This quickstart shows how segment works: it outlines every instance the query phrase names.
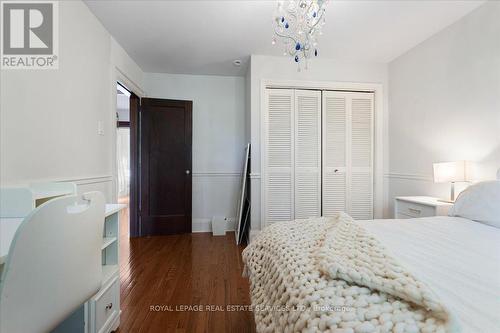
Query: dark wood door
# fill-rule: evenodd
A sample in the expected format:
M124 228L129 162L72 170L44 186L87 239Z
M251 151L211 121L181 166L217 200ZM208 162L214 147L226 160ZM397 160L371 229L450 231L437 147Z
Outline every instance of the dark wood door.
M141 235L159 235L185 233L191 232L192 178L191 172L192 160L192 101L184 101L143 98L141 102L140 121L140 166L141 172L140 213Z

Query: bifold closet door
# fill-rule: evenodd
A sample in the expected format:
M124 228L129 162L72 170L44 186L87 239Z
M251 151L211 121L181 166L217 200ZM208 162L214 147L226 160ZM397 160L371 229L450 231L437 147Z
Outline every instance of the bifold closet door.
M269 224L280 221L289 221L294 219L294 186L293 182L294 164L294 156L293 152L294 148L293 136L294 132L294 115L295 103L293 90L281 89L266 89L265 98L266 107L263 117L263 156L264 161L263 180L264 191L263 206L265 218L265 224Z
M338 212L346 212L356 219L373 219L373 104L374 100L373 93L323 91L323 181L322 188L323 216L330 216Z
M307 90L295 90L295 96L294 157L294 210L296 219L321 216L321 91Z
M322 186L322 216L331 216L338 212L347 212L347 146L347 119L348 97L345 93L329 91L323 91L323 142L322 147L323 151Z
M373 120L373 113L374 93L350 93L350 158L350 215L356 219L373 219Z

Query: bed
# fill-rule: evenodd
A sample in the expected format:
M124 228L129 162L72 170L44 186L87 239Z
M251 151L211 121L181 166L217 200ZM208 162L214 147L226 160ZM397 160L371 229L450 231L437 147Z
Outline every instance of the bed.
M420 279L429 285L454 314L458 320L463 332L478 333L482 332L489 333L500 332L500 229L464 218L443 216L414 219L362 221L358 222L382 241L386 247Z
M363 243L365 238L350 240L345 244L345 235L337 235L342 229L332 230L336 222L323 218L286 222L265 229L243 254L247 274L250 278L252 303L256 320L257 331L262 332L400 332L440 332L489 333L500 332L500 180L472 186L459 197L449 216L408 219L394 219L359 221L349 221L349 217L340 217L345 220L345 229L357 235L359 229L363 237L373 237L387 256L395 260L415 281L415 286L424 288L423 294L431 293L434 301L442 305L444 318L436 312L438 323L432 316L432 307L417 301L364 282L363 277L358 280L349 276L327 274L332 266L335 274L338 268L335 260L351 259L350 244ZM402 319L401 324L394 321L389 325L378 315L365 316L366 310L381 304L360 303L359 298L347 296L352 311L361 315L362 320L345 313L337 314L345 309L329 308L325 312L321 307L311 308L311 304L327 304L338 295L349 292L353 288L365 291L368 297L384 296L384 303L399 304L398 297L420 316L424 313L423 324ZM341 255L330 255L336 243ZM325 259L325 252L330 261L326 266L321 264L321 258ZM340 281L343 289L339 292Z

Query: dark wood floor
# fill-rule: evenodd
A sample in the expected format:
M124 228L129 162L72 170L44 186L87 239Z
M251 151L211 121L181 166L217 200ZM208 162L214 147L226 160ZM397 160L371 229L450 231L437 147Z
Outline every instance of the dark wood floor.
M119 332L255 332L253 313L247 310L250 303L248 281L241 276L243 266L241 258L243 247L235 245L234 232L226 236L214 237L208 233L128 239L128 212L123 212L122 217L120 262L121 296L121 307L122 311ZM203 311L199 311L194 305L201 306ZM236 305L229 309L226 307Z

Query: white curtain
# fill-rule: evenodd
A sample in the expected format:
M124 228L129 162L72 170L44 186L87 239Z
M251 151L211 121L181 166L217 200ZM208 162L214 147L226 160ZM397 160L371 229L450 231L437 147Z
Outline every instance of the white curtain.
M122 127L117 129L117 158L118 180L118 196L120 197L129 195L130 175L130 132L129 128Z

